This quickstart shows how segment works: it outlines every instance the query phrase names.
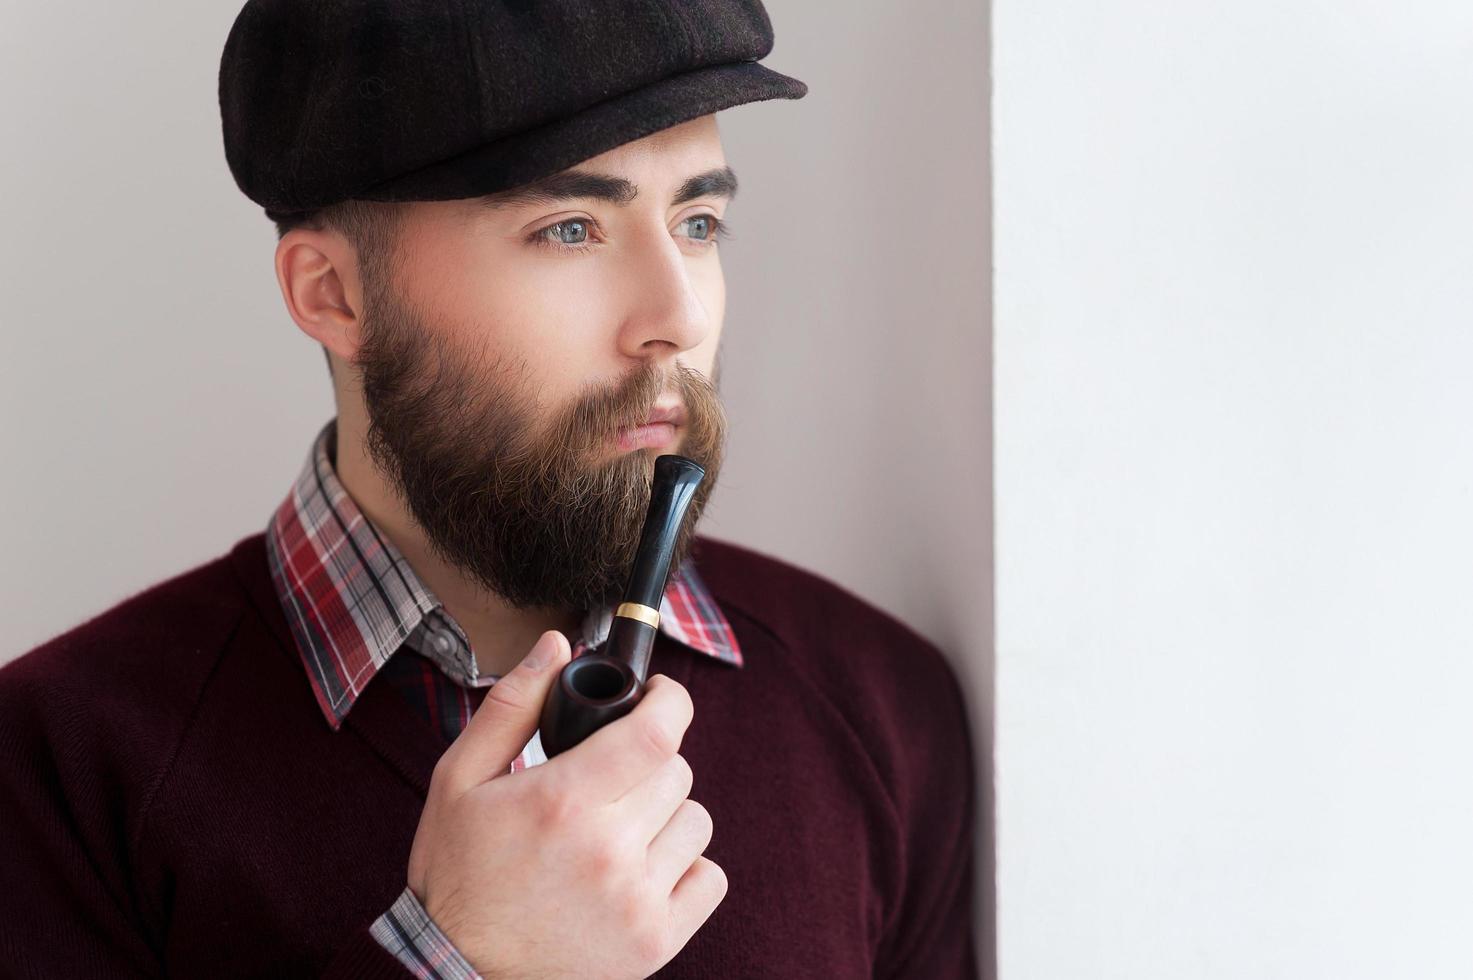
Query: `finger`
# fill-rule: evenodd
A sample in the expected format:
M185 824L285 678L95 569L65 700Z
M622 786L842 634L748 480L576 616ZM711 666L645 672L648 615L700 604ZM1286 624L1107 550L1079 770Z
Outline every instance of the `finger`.
M696 801L686 799L681 801L673 815L651 842L647 851L646 874L652 888L657 888L657 894L673 893L678 883L709 845L713 832L712 818L704 806Z
M728 888L727 874L716 863L702 856L696 858L680 879L672 893L669 907L670 927L676 948L682 948L704 923L726 895Z
M642 698L629 713L602 727L578 744L554 757L545 765L575 787L591 804L602 805L618 800L631 788L644 780L676 754L693 714L693 705L685 687L662 673L648 678Z
M485 781L505 773L537 730L543 704L562 668L572 657L567 637L557 630L543 632L531 650L517 666L492 684L466 726L444 754L436 767L435 779L443 779L450 793L458 795Z
M615 810L612 818L629 831L631 838L646 846L656 837L690 794L693 783L693 775L690 765L683 756L678 753L652 773L650 777L633 787L614 803Z

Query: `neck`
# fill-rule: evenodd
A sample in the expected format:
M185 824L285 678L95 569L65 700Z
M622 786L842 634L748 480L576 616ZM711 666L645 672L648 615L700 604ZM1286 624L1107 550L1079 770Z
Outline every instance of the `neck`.
M558 629L568 637L570 645L577 640L585 611L570 608L518 609L505 602L498 594L486 589L437 556L403 504L368 455L365 442L366 419L358 412L338 413L335 469L338 478L364 515L396 546L422 582L431 590L465 632L481 674L504 675L518 664L545 630Z

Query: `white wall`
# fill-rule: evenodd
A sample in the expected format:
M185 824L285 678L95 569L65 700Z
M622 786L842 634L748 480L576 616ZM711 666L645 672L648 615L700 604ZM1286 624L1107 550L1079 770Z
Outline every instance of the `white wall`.
M1002 980L1070 978L1465 978L1473 975L1473 450L1473 6L1448 0L1373 3L1000 0L994 5L999 949Z

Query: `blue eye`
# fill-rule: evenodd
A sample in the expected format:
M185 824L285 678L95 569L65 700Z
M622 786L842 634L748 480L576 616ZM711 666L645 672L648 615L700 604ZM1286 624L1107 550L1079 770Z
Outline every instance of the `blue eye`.
M706 240L715 233L715 217L708 215L699 215L686 219L686 223L691 225L693 229L698 228L703 230L692 234L698 240Z
M590 238L590 227L593 222L583 218L572 218L563 220L533 232L528 239L530 244L560 252L587 252L593 249L594 245Z
M565 252L590 252L595 246L591 236L591 227L596 223L582 217L562 220L532 233L529 237L529 242L535 245ZM694 232L687 236L701 248L713 247L719 239L727 237L730 233L726 222L712 214L697 214L682 220L681 225L694 225Z
M576 245L586 242L588 233L587 223L580 219L569 219L550 226L546 230L552 233L559 243L566 245Z
M729 230L725 221L713 215L707 214L689 216L682 224L694 224L700 231L690 236L693 240L704 245L713 245L719 240L728 236Z

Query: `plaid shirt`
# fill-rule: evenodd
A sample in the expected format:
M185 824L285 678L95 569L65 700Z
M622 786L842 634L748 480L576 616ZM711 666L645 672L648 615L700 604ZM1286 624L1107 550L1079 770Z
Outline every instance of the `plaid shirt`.
M336 731L369 681L380 673L444 736L447 745L457 736L498 676L480 672L466 635L390 541L362 513L334 474L336 422L333 418L322 428L290 493L274 513L265 535L269 568L315 696L327 723ZM689 560L672 574L660 605L659 630L693 650L740 668L743 659L731 628ZM433 922L408 887L372 927L372 934L419 978L462 980L478 975ZM575 657L608 637L613 608L588 610L572 652ZM547 761L536 732L508 770L514 772ZM413 656L393 656L406 648Z

